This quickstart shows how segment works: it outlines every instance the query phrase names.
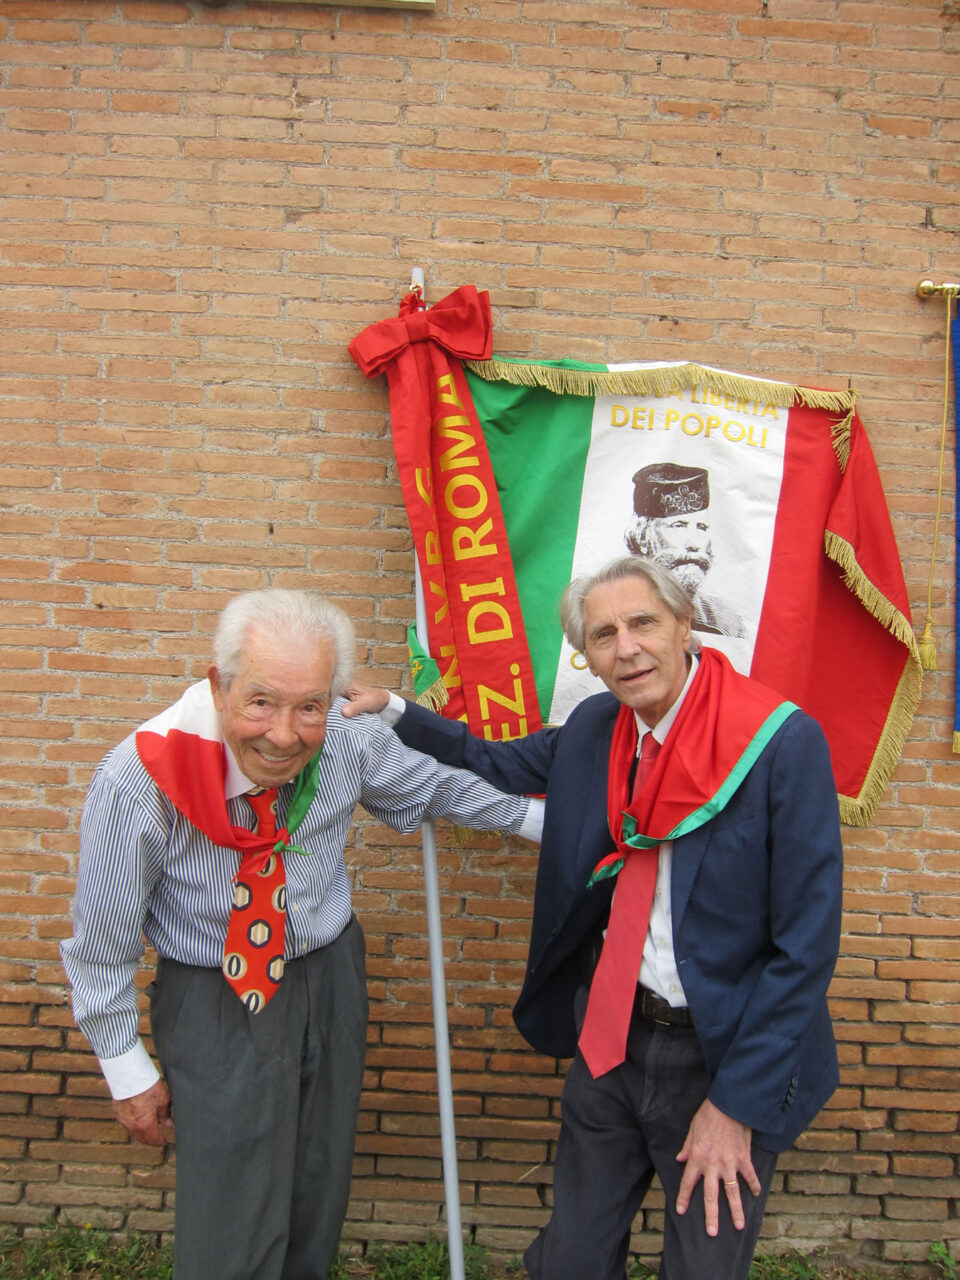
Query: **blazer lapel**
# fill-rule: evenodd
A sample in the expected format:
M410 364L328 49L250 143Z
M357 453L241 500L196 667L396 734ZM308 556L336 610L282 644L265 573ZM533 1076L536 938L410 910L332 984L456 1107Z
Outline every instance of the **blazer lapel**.
M587 886L597 863L615 847L607 822L607 796L610 748L618 704L611 698L609 707L605 706L599 734L591 736L590 749L577 757L577 779L570 779L564 799L566 826L563 839L568 854L560 864L568 902L578 901L587 891ZM587 797L586 802L576 800L581 796Z
M717 818L674 842L671 876L671 913L675 932L686 910L694 882L713 834Z

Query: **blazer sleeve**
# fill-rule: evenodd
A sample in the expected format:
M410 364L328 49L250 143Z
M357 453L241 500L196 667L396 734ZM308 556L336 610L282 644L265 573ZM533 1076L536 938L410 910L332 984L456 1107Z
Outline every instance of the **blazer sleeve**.
M766 849L754 851L768 860L768 943L760 971L743 1005L734 1031L716 1067L709 1097L718 1108L758 1131L790 1130L799 1117L790 1115L796 1101L798 1112L808 1105L817 1109L833 1089L836 1061L826 996L838 954L842 903L842 852L836 791L827 744L817 723L803 714L794 716L768 748L772 753L767 781Z
M394 727L395 732L405 744L434 757L443 763L470 770L504 792L536 796L545 792L554 758L559 729L545 729L521 739L503 742L487 741L472 734L462 722L448 720L412 702L408 702L403 715Z

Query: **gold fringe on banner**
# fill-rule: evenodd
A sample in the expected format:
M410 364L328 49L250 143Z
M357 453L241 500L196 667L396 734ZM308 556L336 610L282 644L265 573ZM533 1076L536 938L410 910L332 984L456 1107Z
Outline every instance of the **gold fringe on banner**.
M910 620L871 583L858 564L853 546L846 540L827 530L824 536L825 553L843 571L846 585L874 618L908 649L908 656L875 751L858 797L839 796L841 820L848 825L867 826L874 810L881 800L891 773L900 758L921 694L923 669L919 647Z
M449 700L449 695L442 678L439 678L416 696L417 704L424 706L434 712L440 712Z
M416 703L438 713L449 701L449 695L441 674L439 666L424 647L419 638L415 625L408 629L407 635L410 669Z
M465 361L465 366L483 380L502 381L518 386L541 387L554 393L587 397L608 394L661 397L676 391L702 385L725 395L753 400L788 408L798 404L845 415L831 428L834 447L841 469L845 468L850 449L850 435L857 394L853 389L832 391L757 379L693 363L628 370L610 370L517 361L495 357L488 361Z

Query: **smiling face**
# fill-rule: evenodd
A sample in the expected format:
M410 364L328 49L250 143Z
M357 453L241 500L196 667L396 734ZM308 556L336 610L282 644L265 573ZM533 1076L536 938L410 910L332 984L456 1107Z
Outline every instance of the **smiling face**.
M659 596L652 583L644 577L631 576L595 586L586 596L583 606L585 653L591 673L599 676L617 699L635 711L648 726L653 727L674 703L682 690L688 673L690 636L690 618L676 618Z
M269 631L252 627L244 643L239 670L230 684L224 684L215 666L209 673L214 702L221 716L224 737L244 775L260 787L274 787L293 779L323 746L335 660L332 645L324 639L281 638Z

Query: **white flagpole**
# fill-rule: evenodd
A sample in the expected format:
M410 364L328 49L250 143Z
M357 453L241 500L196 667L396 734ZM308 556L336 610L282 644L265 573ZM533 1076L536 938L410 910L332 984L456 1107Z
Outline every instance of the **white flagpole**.
M421 827L431 980L443 1168L451 1280L464 1280L464 1260L449 1042L435 830L434 819L425 819ZM416 628L420 645L429 655L426 608L421 576L415 552ZM411 289L419 287L422 298L424 281L423 269L414 267L411 274Z

